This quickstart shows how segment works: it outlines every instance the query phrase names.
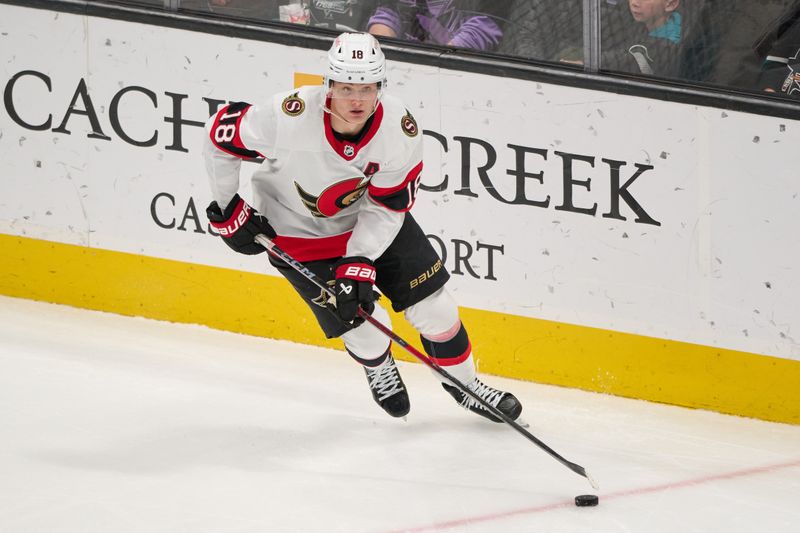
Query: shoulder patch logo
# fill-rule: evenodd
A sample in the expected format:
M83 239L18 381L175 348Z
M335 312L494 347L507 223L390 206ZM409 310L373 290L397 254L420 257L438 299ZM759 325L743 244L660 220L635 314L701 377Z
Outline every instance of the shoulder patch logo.
M305 103L299 96L297 92L295 92L283 100L281 108L286 115L293 116L297 116L303 113L305 109Z
M415 137L418 133L418 127L416 122L414 118L406 108L406 114L401 119L401 128L404 133L405 134L410 137Z

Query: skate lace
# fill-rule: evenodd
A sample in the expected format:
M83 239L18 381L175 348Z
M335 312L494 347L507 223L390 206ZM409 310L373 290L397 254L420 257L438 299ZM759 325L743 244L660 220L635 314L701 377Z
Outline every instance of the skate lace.
M368 379L370 388L378 393L378 400L381 401L395 394L404 390L400 380L400 377L393 360L375 369L367 368Z
M476 378L468 385L469 389L493 407L497 407L501 399L505 393L484 384ZM483 406L471 397L462 393L463 397L461 403L462 406L467 409L476 407L481 409L486 410Z

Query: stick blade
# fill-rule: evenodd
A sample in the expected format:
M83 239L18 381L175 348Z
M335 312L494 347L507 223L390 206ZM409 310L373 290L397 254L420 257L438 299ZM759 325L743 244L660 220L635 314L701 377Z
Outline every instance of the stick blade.
M589 482L593 489L598 490L600 489L599 485L595 479L589 474L589 472L584 470L584 474L586 478Z
M575 463L569 462L564 463L573 471L587 479L590 484L595 490L599 490L599 485L595 479L588 473L585 468Z

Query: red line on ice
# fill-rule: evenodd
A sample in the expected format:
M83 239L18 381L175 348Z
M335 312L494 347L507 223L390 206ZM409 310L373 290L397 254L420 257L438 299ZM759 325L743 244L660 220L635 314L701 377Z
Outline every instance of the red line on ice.
M795 461L762 466L675 482L634 489L619 491L607 494L600 494L601 503L610 499L614 499L626 496L635 496L700 485L715 481L728 480L738 478L800 466L800 459ZM397 530L390 533L413 533L444 530L475 523L487 522L521 515L545 512L557 509L574 507L574 499L539 506L520 509L442 522L423 526Z

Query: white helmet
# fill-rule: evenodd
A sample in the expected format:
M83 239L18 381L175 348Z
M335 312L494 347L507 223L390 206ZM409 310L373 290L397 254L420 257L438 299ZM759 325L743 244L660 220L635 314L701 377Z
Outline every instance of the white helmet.
M378 83L381 90L386 86L386 74L385 57L376 38L368 33L342 33L335 40L328 53L328 69L325 78L325 87L329 90L332 81L348 83Z

